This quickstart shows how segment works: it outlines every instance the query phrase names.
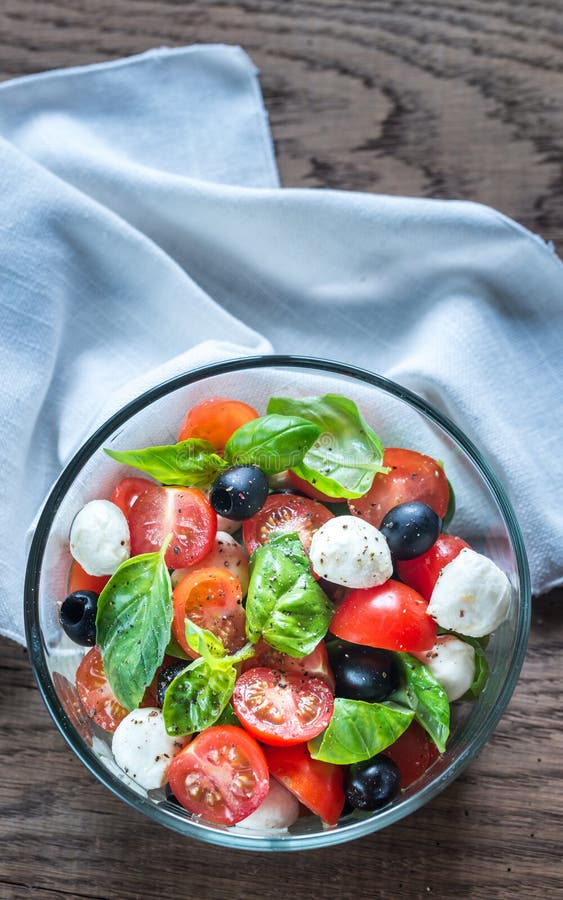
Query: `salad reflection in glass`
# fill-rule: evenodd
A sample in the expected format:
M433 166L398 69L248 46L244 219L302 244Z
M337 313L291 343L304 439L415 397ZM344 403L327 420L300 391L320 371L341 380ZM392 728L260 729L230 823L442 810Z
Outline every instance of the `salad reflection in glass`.
M61 624L72 641L90 648L76 671L76 688L85 712L100 728L113 733L112 750L117 766L148 791L167 785L174 799L191 813L216 824L287 828L306 810L334 826L344 809L379 810L421 775L447 747L451 702L478 698L487 680L486 639L507 615L512 591L505 573L449 530L455 498L441 463L414 449L386 448L350 399L333 394L307 399L271 397L264 416L239 400L211 397L188 410L174 445L106 452L119 463L142 471L143 477L122 477L110 497L88 502L75 517L70 534L71 568L68 594L60 609Z

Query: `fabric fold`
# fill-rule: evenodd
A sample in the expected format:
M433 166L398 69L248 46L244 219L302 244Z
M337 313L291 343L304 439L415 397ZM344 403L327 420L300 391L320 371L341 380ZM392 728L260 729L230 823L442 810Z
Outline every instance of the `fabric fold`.
M557 449L563 437L563 269L556 255L542 241L496 211L477 204L328 191L279 188L269 129L254 65L239 47L214 46L156 50L125 60L18 79L0 84L0 268L1 456L3 464L1 540L10 551L0 563L0 631L23 641L21 604L25 533L57 472L93 426L140 391L180 371L221 358L268 352L312 354L359 364L410 387L448 414L482 450L509 492L524 533L536 594L563 582L560 550L563 540L563 463Z

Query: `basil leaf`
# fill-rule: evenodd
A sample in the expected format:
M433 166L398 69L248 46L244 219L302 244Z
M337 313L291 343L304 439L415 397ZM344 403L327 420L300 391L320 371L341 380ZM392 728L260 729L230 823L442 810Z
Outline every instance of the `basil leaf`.
M201 731L215 723L223 712L232 695L236 679L236 670L233 666L215 667L201 656L174 679L167 688L163 706L163 716L167 733L172 736L179 736Z
M489 670L488 663L481 640L464 635L457 634L455 635L460 640L471 645L474 649L475 653L475 672L472 684L466 693L460 697L458 702L473 701L477 699L482 692L488 678Z
M188 655L178 643L173 636L171 636L166 648L165 654L173 657L179 659L187 660L188 662L192 662L192 657Z
M345 765L369 759L395 742L411 723L414 715L412 710L387 701L386 703L373 703L336 697L334 703L334 713L325 731L307 744L312 758L332 763Z
M226 651L220 639L210 631L202 628L188 618L185 618L185 632L186 640L191 649L204 658L212 665L216 659L220 659L226 657Z
M100 646L105 672L112 690L119 702L129 710L136 708L139 704L146 688L153 679L157 669L162 662L169 639L173 612L171 599L172 591L168 570L164 561L164 554L169 542L168 538L160 551L133 557L121 564L99 596L96 621L97 642Z
M442 523L442 530L448 528L455 514L456 508L456 502L454 490L451 482L447 479L449 490L448 505Z
M396 656L401 665L406 684L391 695L391 699L399 703L403 703L412 709L418 722L422 725L434 742L440 752L444 752L449 734L450 716L450 708L446 693L428 667L415 658L406 653L397 653Z
M256 549L251 560L251 572L246 605L246 633L250 642L256 643L260 637L277 650L295 657L307 656L314 649L327 632L333 611L332 603L315 580L311 573L309 560L303 549L298 536L292 533L279 535L270 539L268 543Z
M230 701L226 706L221 714L214 724L219 725L234 725L240 727L242 727L240 722L236 715L233 707Z
M143 449L126 451L116 451L105 448L106 454L115 460L126 465L137 468L150 475L162 484L204 488L208 487L222 470L229 466L216 452L214 446L205 440L191 438L172 445L156 446Z
M236 430L225 446L225 456L231 464L240 464L257 465L268 475L274 475L301 463L306 452L321 433L321 429L312 422L297 416L271 414L252 420Z
M319 398L292 399L288 398L270 398L267 412L301 416L316 424L322 433L305 455L302 463L293 467L296 474L330 497L341 498L356 498L364 495L371 487L375 474L389 471L383 465L383 445L379 438L367 424L353 401L336 394L328 394Z

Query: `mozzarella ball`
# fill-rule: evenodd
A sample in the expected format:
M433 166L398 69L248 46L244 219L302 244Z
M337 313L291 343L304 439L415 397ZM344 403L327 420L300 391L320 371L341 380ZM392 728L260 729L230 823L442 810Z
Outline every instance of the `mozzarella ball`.
M93 500L86 504L77 514L72 524L70 534L70 551L73 557L87 573L94 576L113 575L117 569L130 555L130 535L127 519L119 507L107 500Z
M299 816L299 802L295 796L274 778L270 778L270 786L269 791L265 799L257 809L234 827L241 828L246 828L280 830L285 830L295 822Z
M241 585L243 596L246 595L249 579L248 560L242 547L231 535L225 532L217 532L213 547L207 556L193 566L175 570L171 577L173 589L187 575L199 569L210 567L223 567L237 578Z
M505 573L500 570L493 561L471 549L465 547L458 555L442 569L431 596L427 611L441 627L474 637L481 637L489 634L504 621L509 609L511 597L511 585Z
M475 676L476 665L474 648L469 644L452 635L438 636L435 644L431 650L412 654L429 668L438 682L444 689L450 702L458 699L464 695L470 688Z
M167 734L162 713L160 709L147 707L135 709L122 720L113 735L112 750L117 765L131 778L147 790L158 788L165 784L168 767L173 757L183 748L190 738L172 738Z
M311 561L316 574L333 583L351 588L368 588L382 584L392 576L393 567L389 547L381 532L372 525L355 516L342 515L331 519L322 525L314 534L309 551Z

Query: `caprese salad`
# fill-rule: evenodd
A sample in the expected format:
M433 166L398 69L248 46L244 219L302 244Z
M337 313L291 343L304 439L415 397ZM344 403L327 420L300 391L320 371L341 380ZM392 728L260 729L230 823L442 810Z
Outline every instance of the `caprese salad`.
M193 815L221 825L280 829L290 827L305 810L334 826L345 809L378 810L418 779L445 749L450 727L450 703L478 698L487 678L486 639L507 617L512 589L504 572L448 529L454 506L453 492L441 463L418 450L385 447L350 399L331 394L312 398L271 397L264 415L239 400L212 397L189 409L173 445L105 451L119 463L142 472L139 477L124 472L110 497L91 500L78 512L71 527L69 592L59 608L62 627L71 640L88 648L76 672L76 690L87 716L112 737L112 753L119 768L149 792L159 788Z

